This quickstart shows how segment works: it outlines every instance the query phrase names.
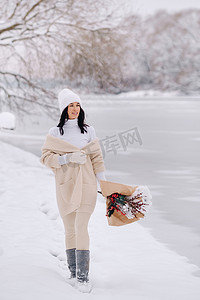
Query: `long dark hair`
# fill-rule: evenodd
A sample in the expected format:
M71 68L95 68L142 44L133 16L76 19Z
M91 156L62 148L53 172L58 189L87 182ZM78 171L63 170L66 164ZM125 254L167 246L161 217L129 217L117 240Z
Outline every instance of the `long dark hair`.
M85 128L89 127L89 125L85 123L85 114L84 110L80 107L80 112L78 118L78 125L81 131L81 133L82 133L86 132L87 134L87 129ZM62 135L64 134L64 130L63 127L66 121L67 120L69 119L68 112L68 105L63 111L60 118L59 122L60 123L56 126L59 127L60 134Z

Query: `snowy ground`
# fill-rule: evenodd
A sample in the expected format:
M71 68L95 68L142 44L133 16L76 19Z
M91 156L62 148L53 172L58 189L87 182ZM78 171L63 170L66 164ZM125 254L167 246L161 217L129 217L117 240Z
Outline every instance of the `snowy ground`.
M141 184L149 187L153 197L153 205L147 218L121 228L109 228L106 222L104 201L99 194L97 207L90 223L91 251L92 258L91 269L91 277L95 284L93 295L122 297L122 293L137 294L136 299L161 299L174 299L184 294L185 298L196 299L200 297L198 289L200 270L193 265L200 265L200 221L199 217L200 205L200 166L199 162L200 140L199 132L200 128L199 110L200 102L194 99L167 98L163 99L134 100L128 97L119 101L106 97L99 99L91 96L84 104L87 122L95 127L98 137L102 140L109 135L119 138L119 134L134 127L138 128L142 141L142 146L136 143L128 145L127 150L119 149L116 155L105 152L106 175L108 180L130 184ZM26 289L23 295L33 297L38 293L47 295L51 298L61 294L80 295L65 283L66 274L63 227L57 211L54 194L54 181L51 172L38 163L38 157L1 143L0 152L2 157L0 175L2 179L0 187L1 198L1 234L3 238L0 247L2 270L0 291L5 295L1 299L21 299L25 281ZM29 151L40 157L40 149L49 128L56 125L56 120L35 115L26 117L24 124L18 118L16 131L0 131L0 140ZM55 291L48 290L50 286L56 287ZM22 162L25 155L25 163Z
M153 238L148 229L142 227L139 222L120 227L108 227L105 215L105 203L103 197L98 194L97 206L89 224L91 259L90 277L94 285L93 291L88 295L81 294L66 282L68 271L65 264L64 231L62 223L58 213L55 198L54 177L51 171L40 164L37 156L7 144L0 142L0 154L2 158L0 170L1 191L1 208L0 215L1 233L0 260L0 296L1 300L41 299L56 300L88 298L97 299L120 299L124 296L130 296L134 299L157 300L164 299L168 300L179 299L186 300L190 299L195 300L199 299L200 289L200 278L193 275L199 268L189 263L186 257L181 256L172 251L165 245Z
M189 258L190 262L200 266L200 220L199 216L200 206L200 163L199 159L200 145L200 120L199 116L200 106L200 101L192 97L176 98L171 97L142 99L138 100L132 97L132 93L127 93L124 99L121 95L115 96L103 96L96 95L84 96L84 106L87 122L95 127L97 135L101 139L111 135L119 138L118 134L134 127L138 128L142 141L142 146L137 143L128 145L127 151L117 151L116 156L112 153L106 153L105 158L107 180L131 184L147 185L153 194L153 205L149 217L142 221L142 225L151 230L151 234L159 241L166 244L173 250L180 254ZM21 119L17 118L17 127L15 131L0 131L0 139L18 147L30 151L38 156L42 155L40 149L49 128L57 124L55 120L39 115L26 116L23 123ZM200 274L196 272L196 276Z

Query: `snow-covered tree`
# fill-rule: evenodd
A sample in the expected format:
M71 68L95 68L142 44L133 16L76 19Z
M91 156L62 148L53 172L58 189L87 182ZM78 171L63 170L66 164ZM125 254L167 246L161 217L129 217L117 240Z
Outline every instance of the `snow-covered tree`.
M1 6L0 37L0 77L1 107L5 104L10 105L13 109L29 111L33 102L41 107L45 107L47 112L51 114L54 108L53 101L56 98L54 93L55 83L51 86L52 79L56 78L55 82L70 80L79 79L84 72L84 77L88 76L94 77L94 81L101 82L102 88L110 82L111 86L119 65L115 64L111 67L109 63L109 59L111 54L115 56L115 48L119 41L115 42L115 34L114 30L125 13L122 9L115 9L117 4L113 1L101 1L88 0L84 1L74 0L67 0L63 1L53 0L2 0ZM108 52L107 60L102 56L102 52ZM101 52L99 48L100 44L105 50Z
M33 111L33 107L42 107L48 114L52 115L57 105L55 92L64 86L84 89L90 91L97 91L117 93L123 91L147 89L154 89L164 91L179 91L184 94L198 92L200 88L199 72L200 44L199 30L200 18L199 10L192 9L170 14L165 11L161 11L145 19L129 10L129 1L124 5L124 0L87 0L83 1L75 0L1 0L0 21L0 109L6 105L17 111Z
M176 13L170 14L165 11L159 11L154 15L145 20L143 25L141 39L139 40L138 47L139 51L133 50L132 64L138 66L139 74L139 83L135 86L140 88L155 89L163 91L177 91L184 94L198 92L200 87L199 73L200 43L200 35L199 31L200 17L200 11L191 9L192 10L186 10ZM134 76L134 70L132 74Z

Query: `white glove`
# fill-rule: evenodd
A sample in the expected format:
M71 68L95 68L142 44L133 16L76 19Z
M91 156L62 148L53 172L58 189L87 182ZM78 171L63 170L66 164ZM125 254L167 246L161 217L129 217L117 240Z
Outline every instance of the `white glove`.
M65 164L69 163L69 157L72 155L70 154L63 154L65 155L60 155L58 159L59 163L61 166Z
M82 151L75 152L71 154L69 158L69 162L75 163L82 164L86 163L86 160L87 156L83 150L80 150Z

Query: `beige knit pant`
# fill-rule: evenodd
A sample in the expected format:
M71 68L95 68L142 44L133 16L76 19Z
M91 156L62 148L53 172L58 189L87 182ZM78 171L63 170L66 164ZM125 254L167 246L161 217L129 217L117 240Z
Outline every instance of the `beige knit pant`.
M66 249L70 249L75 248L78 250L89 250L89 239L88 228L88 224L91 214L92 213L80 212L73 212L69 214L68 214L62 218L64 224L65 232L65 241Z

